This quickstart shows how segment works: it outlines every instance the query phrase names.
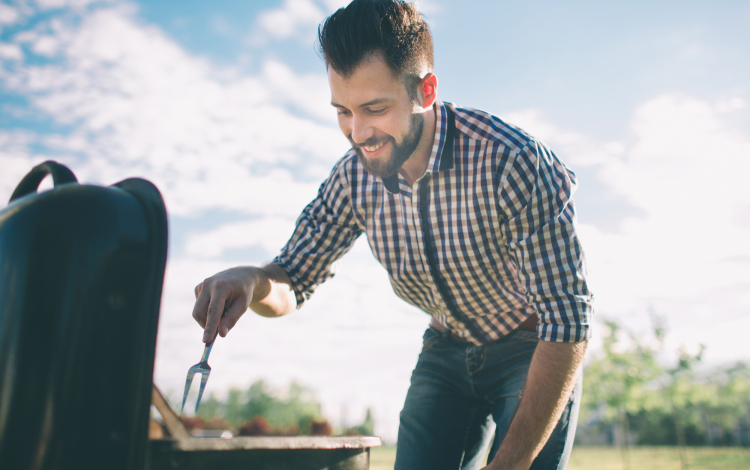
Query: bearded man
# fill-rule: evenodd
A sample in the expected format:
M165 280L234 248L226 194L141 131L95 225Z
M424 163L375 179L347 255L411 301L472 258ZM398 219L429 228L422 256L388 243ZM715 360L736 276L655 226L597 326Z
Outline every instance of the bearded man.
M399 0L355 0L326 19L318 31L339 126L353 148L335 165L316 197L301 213L291 238L272 263L261 267L238 267L217 274L197 286L193 317L205 328L203 341L210 342L216 330L224 337L248 307L263 316L279 316L301 307L319 285L334 276L332 267L364 232L377 259L387 271L396 295L431 316L400 419L396 459L396 470L477 469L490 445L489 469L565 469L573 442L580 399L581 364L591 330L592 296L586 284L584 258L575 227L575 209L571 198L576 185L575 176L540 140L488 113L439 101L430 30L413 5Z

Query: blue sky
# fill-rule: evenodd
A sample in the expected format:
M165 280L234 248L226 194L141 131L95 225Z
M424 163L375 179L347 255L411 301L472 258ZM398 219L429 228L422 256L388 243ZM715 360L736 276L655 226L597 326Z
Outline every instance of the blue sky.
M667 317L669 350L707 344L707 360L717 363L750 358L744 343L750 321L750 192L746 181L750 171L749 91L750 4L742 2L635 1L631 2L431 1L420 3L433 32L440 99L492 112L542 138L578 174L580 187L575 197L599 317L616 318L640 333L649 331L649 311ZM193 286L214 272L238 264L255 264L270 260L289 236L296 217L348 145L336 125L324 68L313 43L318 22L344 3L340 0L226 1L6 0L0 3L0 198L7 199L16 183L35 164L52 157L70 166L84 182L109 185L132 175L152 179L164 194L170 216L170 254L161 315L155 380L164 390L179 391L187 368L199 359L200 329L191 318ZM209 389L219 393L262 377L282 386L294 377L316 389L333 424L361 421L366 406L374 406L378 433L393 441L399 411L428 317L397 300L362 240L342 263L337 278L323 287L302 310L282 319L270 320L248 315L214 348Z

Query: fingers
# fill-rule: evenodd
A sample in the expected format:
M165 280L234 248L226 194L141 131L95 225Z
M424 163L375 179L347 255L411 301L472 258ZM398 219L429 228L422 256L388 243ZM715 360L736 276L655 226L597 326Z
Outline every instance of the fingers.
M207 343L213 340L218 329L221 336L225 336L247 309L255 289L256 282L253 276L253 267L237 267L219 273L205 280L194 288L196 300L193 312L194 319L204 328L203 341Z
M223 337L227 336L228 331L232 329L241 316L247 311L249 302L245 296L241 296L234 300L227 310L224 316L219 323L219 334Z
M217 280L212 285L210 299L208 305L206 323L204 329L203 342L207 343L213 340L217 331L222 316L228 303L229 297L231 293L224 282Z
M205 328L210 295L208 295L209 290L202 288L203 284L209 282L207 280L195 287L196 300L192 315L202 328Z

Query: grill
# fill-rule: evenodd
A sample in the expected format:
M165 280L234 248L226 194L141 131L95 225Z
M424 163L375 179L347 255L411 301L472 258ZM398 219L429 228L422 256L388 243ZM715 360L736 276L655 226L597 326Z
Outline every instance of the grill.
M379 437L260 437L225 439L200 439L172 433L173 439L148 440L156 334L167 249L167 214L159 192L150 182L133 177L109 187L79 184L71 170L50 160L33 168L17 187L8 206L0 212L0 468L19 470L76 470L241 469L368 469L370 447L380 445ZM38 184L48 175L53 175L54 189L37 195Z

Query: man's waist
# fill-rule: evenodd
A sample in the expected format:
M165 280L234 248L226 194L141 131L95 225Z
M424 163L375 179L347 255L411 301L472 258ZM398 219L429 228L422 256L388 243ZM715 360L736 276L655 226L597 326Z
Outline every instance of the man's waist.
M517 327L516 326L516 330L520 330L530 332L537 332L538 317L536 314L532 314ZM431 326L442 333L445 332L445 327L441 324L432 316L430 323L430 327ZM460 340L465 341L465 339L460 337L457 333L451 331L451 336L456 339Z

